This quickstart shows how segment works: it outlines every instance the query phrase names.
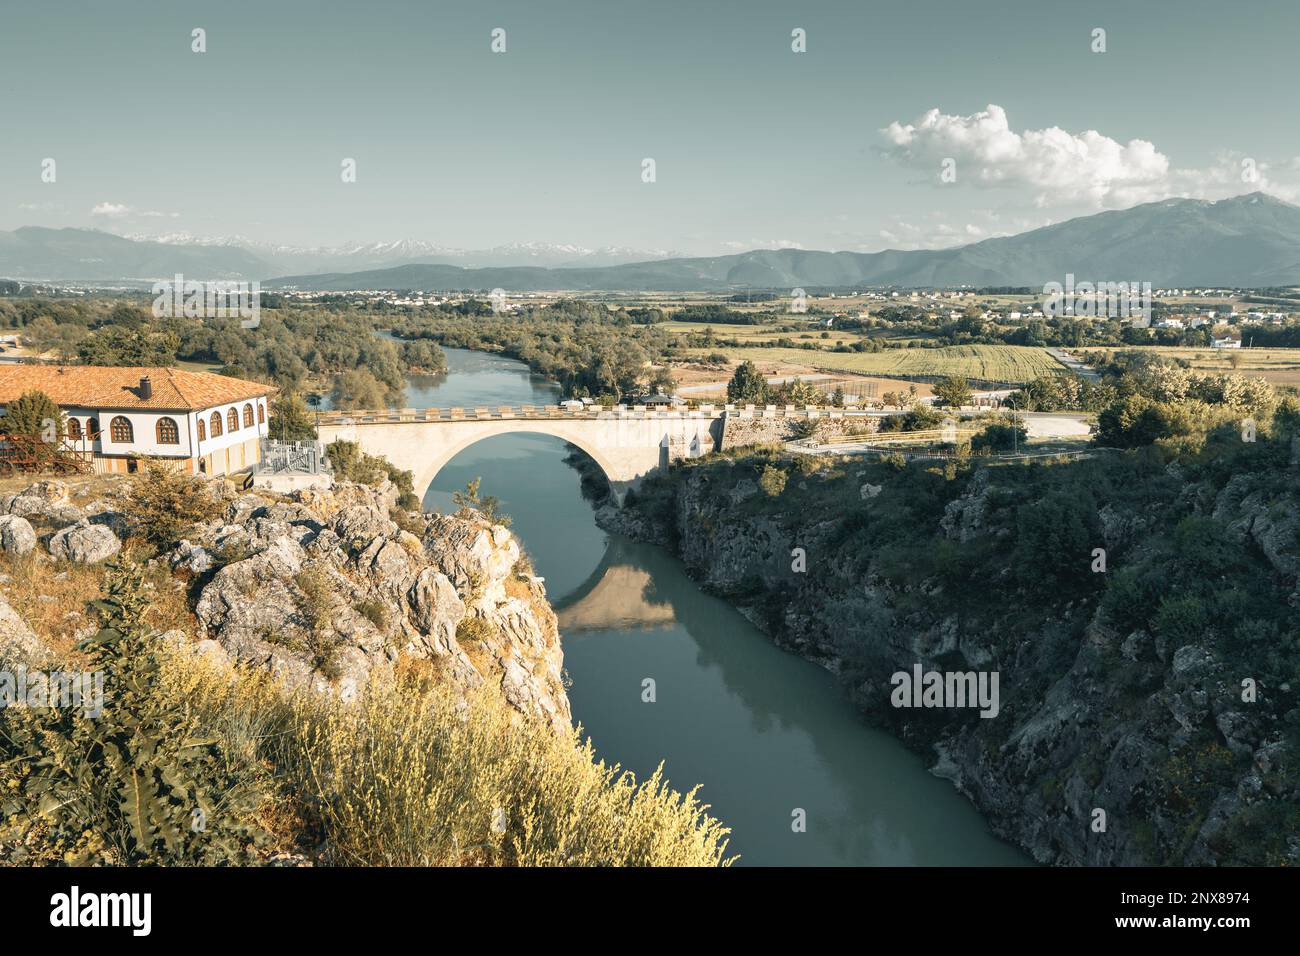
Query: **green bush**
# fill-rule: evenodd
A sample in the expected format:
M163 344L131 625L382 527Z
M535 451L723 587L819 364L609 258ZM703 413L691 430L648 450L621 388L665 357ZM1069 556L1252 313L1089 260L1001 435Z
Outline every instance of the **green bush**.
M141 470L131 479L127 494L129 533L159 548L169 547L184 537L198 524L212 521L222 512L222 502L213 495L213 486L204 478L184 474L171 464L154 459L145 459Z
M766 464L761 472L758 483L761 490L769 497L779 496L785 489L787 482L787 474L783 469Z
M336 478L376 487L386 478L398 489L398 506L408 511L420 510L421 504L413 489L413 475L411 471L399 469L382 456L371 455L362 451L359 443L338 439L326 446L326 454Z
M87 657L86 671L103 673L104 707L97 717L86 707L21 708L0 710L0 772L7 786L0 788L1 829L48 830L50 846L64 849L63 862L75 864L220 864L244 862L266 835L250 822L259 802L255 768L236 759L203 730L187 700L163 694L159 640L142 622L147 605L139 569L121 562L110 567L106 599L97 603L102 628L78 647Z

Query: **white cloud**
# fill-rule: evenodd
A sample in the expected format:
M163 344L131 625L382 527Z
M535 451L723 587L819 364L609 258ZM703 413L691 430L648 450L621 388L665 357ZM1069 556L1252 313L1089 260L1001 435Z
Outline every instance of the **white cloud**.
M777 250L782 249L801 249L805 247L800 243L795 241L783 239L753 239L737 241L722 241L720 244L722 248L738 251L745 251L757 249Z
M91 217L108 219L129 222L145 219L158 219L163 218L174 219L179 217L178 213L153 210L138 210L124 203L106 202L99 203L93 207L90 213Z
M106 202L99 203L92 208L90 215L95 217L120 218L131 214L131 208L125 204Z
M1076 135L1058 127L1018 132L1011 129L1005 109L991 103L987 109L967 116L949 115L932 108L914 123L904 125L896 121L879 131L889 145L885 152L908 165L932 168L937 179L944 159L955 160L956 182L983 186L1018 185L1036 189L1035 203L1041 206L1057 202L1084 199L1098 206L1123 206L1165 196L1170 167L1169 159L1149 141L1134 138L1125 145L1092 129Z
M920 249L941 249L970 244L992 237L1010 235L1004 230L970 222L957 225L943 221L932 222L922 225L895 218L879 231L878 235L887 248L911 250ZM878 243L871 246L863 242L859 247L863 251L876 251L880 248Z

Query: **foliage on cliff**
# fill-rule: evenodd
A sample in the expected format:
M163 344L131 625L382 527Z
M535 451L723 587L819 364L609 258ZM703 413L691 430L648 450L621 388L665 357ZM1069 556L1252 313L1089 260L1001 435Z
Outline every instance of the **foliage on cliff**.
M407 510L419 510L420 502L413 489L413 476L411 471L399 469L382 456L373 455L363 452L359 443L342 439L337 439L326 446L326 454L337 479L375 486L387 477L399 492L398 505Z
M947 772L990 815L999 832L1031 849L1040 860L1067 863L1296 864L1300 857L1300 413L1292 400L1260 413L1257 432L1244 440L1238 409L1200 416L1187 400L1167 402L1181 413L1178 427L1133 450L1099 449L1087 460L973 467L968 461L902 463L862 458L789 459L778 448L746 449L677 464L666 478L644 482L631 517L658 529L708 587L749 607L778 641L817 659L833 661L857 704L908 742L940 755ZM902 710L890 706L890 675L919 663L930 669L1000 671L1003 704L995 720L960 709ZM1111 815L1109 836L1091 833L1088 814L1099 805ZM779 494L764 493L777 469L788 478ZM790 556L795 547L806 550L806 572L799 574Z

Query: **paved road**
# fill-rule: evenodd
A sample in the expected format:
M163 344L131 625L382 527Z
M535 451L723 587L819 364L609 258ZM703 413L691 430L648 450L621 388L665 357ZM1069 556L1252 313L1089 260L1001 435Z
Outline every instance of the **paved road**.
M1100 374L1071 353L1063 349L1057 348L1047 348L1046 351L1069 370L1090 381L1100 380Z

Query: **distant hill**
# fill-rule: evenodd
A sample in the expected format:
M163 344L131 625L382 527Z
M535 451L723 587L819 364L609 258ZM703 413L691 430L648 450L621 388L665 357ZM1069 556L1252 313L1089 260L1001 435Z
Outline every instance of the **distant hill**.
M26 227L0 234L0 277L30 280L145 283L180 272L193 279L259 279L264 287L335 291L354 289L644 291L712 291L867 286L1037 286L1072 275L1087 281L1149 281L1154 285L1270 286L1300 284L1300 208L1259 192L1220 201L1170 200L1075 219L1021 234L949 249L861 253L796 250L757 250L729 256L620 261L634 250L598 250L527 244L477 252L454 251L408 241L308 251L238 239L200 240L165 236L162 241L130 239L95 230ZM307 267L300 274L282 275L289 264Z
M604 266L663 257L656 251L615 248L592 249L564 244L520 243L483 250L450 249L415 240L369 243L351 243L334 247L304 248L252 240L244 237L196 237L183 233L126 237L91 229L25 227L0 234L0 276L31 281L106 282L142 285L180 273L194 279L224 279L261 280L291 272L312 274L396 267L410 263L445 264L461 267L525 267Z
M1068 272L1088 281L1149 281L1155 286L1184 285L1262 286L1300 283L1300 208L1259 192L1221 201L1169 200L1078 218L1011 237L995 238L952 249L860 253L793 250L761 250L713 258L680 258L593 268L460 268L455 266L411 264L389 269L281 277L266 283L267 287L334 291L350 289L448 289L682 291L718 291L731 289L882 285L906 287L1026 285L1063 280Z
M10 232L0 232L0 277L35 280L145 282L171 277L178 272L195 279L260 279L269 274L269 266L264 260L242 248L183 246L128 239L97 230L62 228L23 227Z

